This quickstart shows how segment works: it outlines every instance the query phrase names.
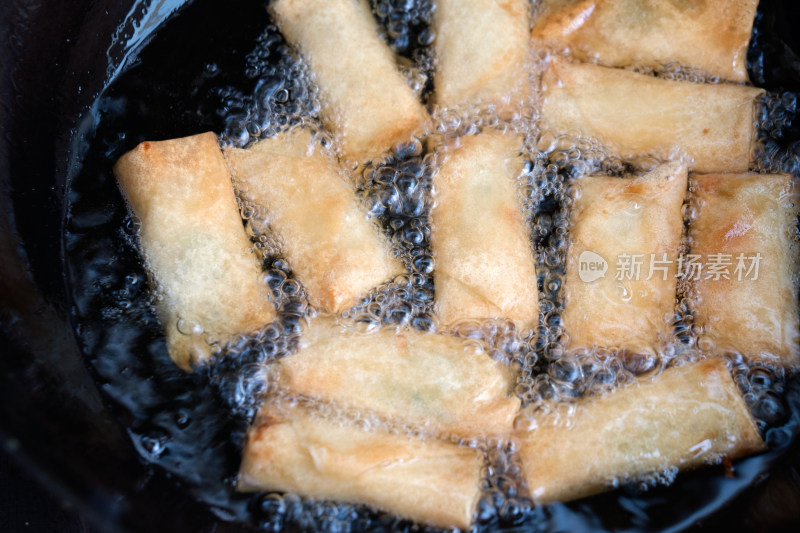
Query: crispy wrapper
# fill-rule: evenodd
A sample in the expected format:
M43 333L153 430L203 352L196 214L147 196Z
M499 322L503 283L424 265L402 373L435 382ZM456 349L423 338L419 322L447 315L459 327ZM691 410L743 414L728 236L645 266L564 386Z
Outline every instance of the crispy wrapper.
M377 26L366 0L275 0L269 7L272 17L289 43L296 47L308 63L315 82L319 88L322 101L322 118L325 126L338 135L345 158L359 161L376 157L396 145L409 139L412 133L421 129L428 119L426 112L396 67L392 50L379 38Z
M262 275L260 262L252 251L252 245L243 227L229 174L215 134L206 133L185 138L156 142L144 142L120 158L114 167L114 173L133 212L141 221L140 243L149 272L161 296L158 306L165 329L170 356L182 369L189 370L193 364L202 363L210 356L210 347L203 337L209 336L221 340L233 334L253 332L274 319L275 311Z
M349 308L370 289L406 271L394 255L387 240L378 228L359 207L354 189L342 179L334 163L312 143L310 133L305 130L295 130L259 142L246 149L226 148L224 152L237 187L251 200L266 211L266 216L253 221L259 230L266 230L258 225L266 220L284 243L284 253L297 277L307 288L310 304L332 312L341 312Z
M798 249L796 236L798 200L790 174L771 175L757 174L727 175L695 175L699 212L689 225L694 244L690 253L699 255L705 267L699 274L687 272L687 277L693 284L693 308L696 323L702 327L701 347L714 353L737 352L751 359L788 365L800 364L797 281Z
M534 257L526 223L520 205L517 180L524 164L520 154L523 137L495 132L486 132L478 135L461 137L461 146L452 150L433 179L436 204L431 213L431 246L435 263L436 310L442 324L451 324L459 320L473 318L507 318L522 329L536 327L539 312L537 281Z
M434 102L440 106L451 106L486 103L495 105L502 116L510 116L518 109L530 90L525 67L530 48L529 25L529 2L525 0L437 0L434 11L433 26L436 37L434 44L437 60L434 78Z
M568 348L599 346L637 351L650 351L668 338L671 328L670 316L675 307L677 262L683 225L682 206L687 187L687 168L682 163L669 163L639 177L586 176L578 181L581 193L572 208L570 233L571 244L568 256L563 323L569 338ZM607 271L601 271L603 259L607 264ZM640 262L639 272L633 265Z
M302 333L298 352L282 359L270 366L271 379L288 394L329 402L366 411L413 426L425 432L449 437L466 438L509 435L521 402L512 393L514 382L511 370L464 340L455 337L411 330L399 330L389 327L366 333L348 329L327 318L318 318Z
M331 421L305 408L269 403L262 409L249 433L240 470L238 491L289 491L315 498L325 498L369 505L414 520L441 527L455 527L466 529L470 526L480 491L483 460L481 451L434 439L423 440L379 429L365 430L348 421Z
M691 169L701 172L743 172L749 169L755 131L755 107L757 98L764 90L739 85L694 83L661 79L633 72L587 64L575 64L554 58L543 75L542 127L557 133L575 131L586 137L596 138L624 158L635 158L649 153L668 160L676 150L687 154L693 161Z
M595 62L608 66L632 66L662 69L668 65L678 64L698 69L709 75L740 82L747 82L746 55L758 0L697 0L681 1L645 0L622 1L614 0L545 0L535 20L532 35L537 44L559 49L568 47L573 58L585 62Z
M530 413L526 424L529 428L518 433L523 471L533 499L540 503L573 500L609 490L621 482L633 481L647 474L662 472L672 468L689 469L724 458L733 459L762 451L765 445L747 408L722 359L710 358L697 363L668 369L654 379L639 382L597 398L580 400L570 420L571 427L556 423L549 417Z

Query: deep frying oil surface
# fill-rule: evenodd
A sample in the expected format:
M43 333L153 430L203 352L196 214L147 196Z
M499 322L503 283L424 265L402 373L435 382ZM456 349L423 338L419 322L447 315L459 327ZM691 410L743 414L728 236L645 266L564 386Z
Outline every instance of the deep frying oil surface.
M187 375L171 363L154 307L158 294L152 289L137 249L138 222L129 216L110 169L118 157L143 140L172 138L208 130L220 132L222 142L241 146L301 123L315 129L334 153L337 144L318 128L319 105L303 62L297 60L258 2L232 10L217 2L198 0L163 27L141 51L136 66L118 76L98 102L98 126L79 175L70 183L65 245L76 332L98 382L143 459L185 480L185 488L223 517L272 529L343 530L418 529L418 525L360 506L274 494L242 495L233 490L245 431L266 387L258 365L292 352L302 321L311 314L302 286L270 237L253 231L249 220L262 214L240 197L242 217L262 258L279 311L279 320L263 329L259 336L234 342L212 367ZM478 338L490 355L513 363L520 372L515 392L527 405L559 398L566 403L585 394L602 394L644 372L694 359L695 336L684 300L678 299L670 357L620 359L601 352L564 357L560 315L569 229L568 210L577 191L574 179L592 171L620 175L631 168L588 140L535 131L532 109L504 126L525 135L526 168L518 180L524 210L530 222L531 248L538 263L541 317L536 330L518 331L503 322L460 323L455 333ZM477 529L659 529L685 526L722 505L769 467L795 432L799 390L783 370L731 359L734 377L773 452L737 463L735 477L726 477L721 466L674 477L674 472L659 472L626 489L570 504L537 508L526 498L515 451L501 444L488 450L489 465L476 520ZM432 311L436 271L430 248L431 179L447 150L437 152L415 139L375 163L349 169L366 212L377 219L409 272L377 288L347 315L367 324L400 324L429 331L438 328ZM434 62L431 49L430 2L373 1L383 37L401 57L401 69L424 102L431 91ZM758 156L759 169L797 172L800 157L781 145L797 106L792 93L770 93L761 109L759 134L765 146ZM472 115L456 109L435 110L434 143L444 146L457 136L500 124L488 109Z

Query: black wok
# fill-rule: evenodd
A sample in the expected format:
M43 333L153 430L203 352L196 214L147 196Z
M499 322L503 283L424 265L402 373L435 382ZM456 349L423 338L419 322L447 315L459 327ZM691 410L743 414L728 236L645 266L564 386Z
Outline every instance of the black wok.
M86 346L76 335L75 301L65 263L65 217L69 183L84 171L84 160L109 103L107 86L128 70L127 91L149 90L135 85L135 74L155 30L169 20L167 28L174 38L158 45L162 65L174 67L148 71L146 84L157 78L160 98L144 110L132 130L155 137L174 137L209 129L222 131L220 117L183 114L179 110L205 94L194 89L210 82L197 77L210 56L224 71L217 84L237 83L223 73L243 71L242 59L267 21L261 0L226 2L227 19L204 0L119 0L111 3L92 0L6 0L0 3L0 302L0 439L6 452L32 478L75 508L98 529L112 531L225 531L251 528L226 509L214 509L192 484L142 453L138 434L129 430L135 417L112 402L101 376L84 354ZM701 473L687 475L675 485L649 494L650 507L626 508L626 498L615 495L550 509L522 525L559 529L664 527L711 530L720 526L740 530L795 529L800 523L800 452L795 438L764 457L745 460L736 469L741 482L733 485ZM764 0L760 9L758 46L750 53L752 81L770 90L800 90L800 36L793 27L799 21L791 0ZM778 144L785 150L799 137L796 125L788 125ZM800 389L796 382L788 384L795 417L800 415ZM190 8L199 26L179 22ZM120 196L106 184L97 188L118 195L108 201L119 207ZM136 139L129 138L116 147L132 146Z

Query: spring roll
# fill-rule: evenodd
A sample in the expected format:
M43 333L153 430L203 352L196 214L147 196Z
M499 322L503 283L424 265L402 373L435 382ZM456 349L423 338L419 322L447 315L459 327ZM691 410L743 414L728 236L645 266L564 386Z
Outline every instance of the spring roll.
M677 262L683 225L682 206L687 187L687 168L682 163L668 163L638 177L587 176L578 181L582 193L572 207L570 232L571 243L567 261L567 275L565 285L565 305L562 319L568 338L568 349L595 346L653 353L654 348L668 339L671 329L669 318L675 307Z
M478 0L467 2L460 0L437 0L434 11L433 26L436 37L434 44L437 60L434 81L434 93L435 103L440 106L451 106L486 103L496 105L500 114L507 117L519 108L529 89L525 66L530 48L529 25L529 0Z
M424 432L449 437L466 438L508 435L520 404L519 399L512 395L514 380L510 369L460 338L412 330L382 329L369 333L360 333L343 327L327 318L320 318L313 321L300 338L298 352L282 359L270 366L268 371L272 381L286 393L358 409L414 427Z
M792 176L785 174L769 175L759 174L721 175L696 175L696 193L700 211L690 223L693 246L691 252L704 267L699 273L685 268L686 276L694 286L694 301L692 305L697 325L702 326L701 346L716 353L733 352L740 353L751 359L788 365L800 364L798 348L800 321L797 288L798 248L796 234L798 210L798 196L793 187Z
M537 280L531 242L519 201L517 179L524 163L520 155L522 137L489 131L473 136L461 137L461 147L453 149L433 178L436 204L431 213L431 246L435 262L436 311L441 322L447 324L470 318L507 318L522 329L536 327L539 314Z
M652 153L666 160L677 149L693 159L691 168L699 172L741 172L748 171L754 139L756 99L764 90L739 85L707 84L667 80L623 70L607 68L589 64L574 64L556 59L550 63L543 76L542 127L558 133L576 131L584 136L598 139L616 153L628 159Z
M312 76L320 91L323 123L339 137L344 158L360 161L376 157L396 145L409 139L412 133L422 128L427 119L426 112L396 67L392 51L381 39L366 0L276 0L268 6L273 19L288 42L297 48L309 65Z
M595 62L608 66L632 66L661 69L670 64L678 64L698 69L712 76L739 82L747 82L746 55L758 0L718 0L712 1L694 0L675 2L659 0L545 0L535 20L532 33L534 41L540 46L548 46L558 49L569 48L572 57L583 62Z
M670 469L691 469L726 458L733 459L762 451L765 447L747 407L729 373L724 359L710 358L697 363L668 369L654 379L633 384L598 398L580 400L569 424L557 423L550 417L532 412L521 414L524 429L518 432L523 472L533 499L539 503L574 500L601 492L652 473L662 473Z
M314 498L325 498L369 505L417 521L440 527L469 528L479 495L482 478L483 457L478 450L434 439L423 440L378 429L372 431L360 428L350 422L329 420L306 408L270 403L262 409L249 433L240 470L238 491L290 491Z
M254 225L258 231L266 231L266 224L281 237L284 244L284 253L296 275L306 288L311 305L333 312L341 312L355 305L358 298L374 287L406 271L379 229L358 206L355 192L341 177L335 164L312 143L308 130L293 130L269 139L260 141L247 149L226 148L224 152L236 185L248 199L256 203L266 216L254 219Z
M273 320L275 313L259 262L242 224L229 173L215 135L211 132L184 138L157 142L144 142L120 158L114 167L114 173L132 211L141 221L140 243L147 267L159 294L158 308L165 328L169 354L178 366L186 370L210 358L211 350L205 338L212 337L220 340L230 335L251 333Z

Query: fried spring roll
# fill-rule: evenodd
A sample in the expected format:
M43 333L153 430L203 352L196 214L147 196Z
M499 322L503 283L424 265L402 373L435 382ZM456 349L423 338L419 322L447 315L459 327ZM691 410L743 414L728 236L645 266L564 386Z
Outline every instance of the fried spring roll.
M587 137L596 138L623 157L632 158L645 154L654 154L665 158L676 149L684 152L693 159L692 169L701 172L739 172L748 171L754 139L756 99L764 90L739 85L705 84L661 79L633 72L587 64L573 64L557 59L552 61L543 76L542 126L557 133L576 131Z
M496 132L487 132L474 136L461 137L461 146L450 153L433 179L436 203L431 214L431 245L435 262L436 311L442 323L449 324L467 318L508 318L522 329L536 326L539 314L537 281L532 246L520 204L516 179L522 170L523 161L520 156L522 137Z
M701 338L714 353L735 352L752 359L789 365L800 363L798 348L800 322L797 289L798 247L795 236L799 203L790 175L743 174L739 175L696 175L696 195L699 202L699 214L689 223L694 244L691 251L705 268L698 273L685 268L686 277L694 284L695 300L692 305L696 323L702 326Z
M532 35L536 44L560 48L569 47L572 57L582 62L594 62L609 66L634 66L658 69L674 63L699 69L710 75L738 82L747 81L746 55L758 0L730 0L665 2L661 0L637 0L620 2L615 0L545 0L540 13L535 19Z
M432 24L436 35L434 46L437 57L434 96L436 104L440 106L450 106L485 103L495 104L502 115L509 115L518 109L529 88L525 66L530 48L529 25L529 2L525 0L478 0L467 2L460 0L437 0Z
M285 245L284 252L292 268L307 289L310 303L327 311L341 312L355 305L357 299L373 287L406 271L401 262L395 257L380 230L358 206L355 192L340 176L334 163L312 144L310 133L306 130L294 130L259 142L247 149L225 148L225 155L232 172L236 186L251 200L266 210L266 217L272 229L278 233Z
M653 347L666 340L671 330L668 318L675 306L677 261L683 224L682 205L687 187L687 168L678 162L660 166L643 176L619 178L603 176L590 176L579 179L581 194L572 207L570 233L571 239L565 286L565 306L562 318L569 339L568 348L597 346L651 352Z
M524 413L531 418L525 425L533 428L518 432L523 472L534 500L540 503L578 499L608 490L622 482L629 482L648 474L662 472L670 468L689 469L724 458L733 459L762 451L765 447L748 410L722 359L712 358L694 364L668 369L651 381L642 381L597 398L579 401L569 427L534 413Z
M212 132L184 138L157 142L144 142L120 158L114 168L114 173L133 212L141 221L140 243L149 272L163 298L158 305L165 329L170 356L182 369L189 370L193 364L203 363L210 355L210 346L201 338L206 335L218 338L241 333L249 333L274 320L275 311L261 273L261 267L243 227L228 171L216 137Z
M345 329L329 319L319 318L314 321L301 337L298 352L271 365L269 372L275 383L289 393L371 412L387 419L391 418L433 434L461 437L501 436L509 433L520 404L519 399L512 395L514 381L510 369L455 337L411 330L384 328L372 333L360 333Z
M466 529L470 526L480 491L483 460L480 451L433 439L423 440L378 429L371 431L359 428L352 423L327 420L307 409L282 405L268 404L261 411L249 433L240 470L238 491L289 491L316 498L325 498L365 504L418 521L441 527L455 527Z
M427 119L427 113L397 69L392 52L379 37L377 27L366 0L276 0L269 5L270 13L287 41L298 49L309 65L314 79L320 91L323 123L340 138L344 157L361 161L378 156L398 143L406 141L412 133L420 129Z

